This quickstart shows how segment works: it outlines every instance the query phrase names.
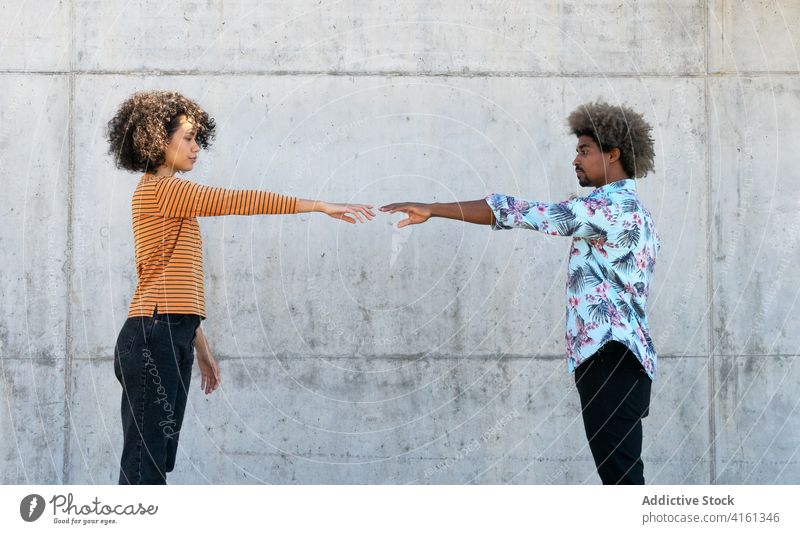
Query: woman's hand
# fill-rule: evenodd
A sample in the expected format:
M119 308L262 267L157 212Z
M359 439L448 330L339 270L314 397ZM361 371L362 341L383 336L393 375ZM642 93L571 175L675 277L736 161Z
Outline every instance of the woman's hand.
M212 354L209 344L201 327L198 327L197 331L195 347L198 366L201 374L201 387L206 395L211 393L217 389L221 383L219 366Z
M361 223L365 222L364 217L368 220L373 219L375 215L372 210L374 206L367 204L351 204L331 203L323 201L319 201L299 199L297 206L297 213L319 212L323 213L331 217L355 224L357 218Z
M364 224L364 217L368 220L374 219L375 215L372 210L373 206L368 204L347 204L322 202L320 211L331 217L355 224L354 217Z

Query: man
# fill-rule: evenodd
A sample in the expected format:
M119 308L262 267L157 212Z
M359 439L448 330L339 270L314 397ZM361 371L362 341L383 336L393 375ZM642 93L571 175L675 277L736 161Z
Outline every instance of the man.
M656 370L656 353L650 336L646 314L646 302L660 244L651 216L638 197L634 179L643 177L653 169L654 151L650 125L638 114L626 107L597 102L580 106L567 118L571 131L578 139L573 165L580 186L596 188L589 195L555 203L519 199L494 193L483 200L442 204L400 203L383 206L381 212L404 212L409 216L398 223L398 227L422 223L435 216L488 225L495 229L525 228L572 238L566 287L566 349L569 373L574 372L581 403L585 430L599 476L604 484L644 484L642 459L642 419L648 415L652 380Z

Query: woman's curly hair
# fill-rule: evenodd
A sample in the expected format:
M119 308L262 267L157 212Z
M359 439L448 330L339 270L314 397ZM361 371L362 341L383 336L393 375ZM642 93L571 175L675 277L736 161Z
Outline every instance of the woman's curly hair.
M112 156L117 167L136 172L154 172L157 167L163 164L166 149L174 132L180 127L180 115L185 115L193 124L196 130L196 141L203 150L209 147L214 137L215 122L200 106L180 93L173 91L140 91L135 93L122 104L107 125L106 135L109 143L109 152Z
M654 169L654 142L650 134L652 128L644 119L642 115L625 106L615 106L599 101L592 103L584 104L570 114L567 122L572 133L579 137L584 135L592 137L604 153L616 148L620 149L620 161L627 175L632 178L641 178Z

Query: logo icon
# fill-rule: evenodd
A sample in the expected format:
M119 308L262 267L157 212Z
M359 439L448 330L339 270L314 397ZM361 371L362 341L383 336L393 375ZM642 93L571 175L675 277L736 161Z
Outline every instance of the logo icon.
M42 514L45 508L45 502L42 496L35 494L31 494L22 499L20 506L20 514L23 520L30 522L36 521Z

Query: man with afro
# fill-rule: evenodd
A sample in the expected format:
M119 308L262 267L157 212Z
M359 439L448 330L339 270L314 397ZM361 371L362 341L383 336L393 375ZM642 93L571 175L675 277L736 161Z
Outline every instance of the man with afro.
M566 329L565 340L568 369L574 376L581 403L585 432L602 484L644 484L642 449L642 419L649 414L651 384L656 368L656 354L649 332L646 304L660 243L652 218L637 194L635 179L644 177L653 167L654 152L650 126L641 115L625 106L597 102L582 105L568 116L570 132L577 137L576 156L572 162L578 183L583 187L595 187L589 195L554 203L522 199L500 194L492 194L481 200L449 203L398 203L382 206L381 211L391 213L402 212L409 216L398 223L398 227L423 223L433 216L492 226L494 230L518 228L535 230L552 236L568 236L572 239L566 285Z

